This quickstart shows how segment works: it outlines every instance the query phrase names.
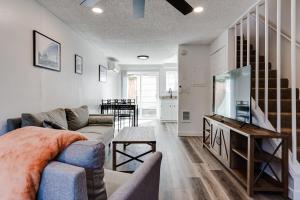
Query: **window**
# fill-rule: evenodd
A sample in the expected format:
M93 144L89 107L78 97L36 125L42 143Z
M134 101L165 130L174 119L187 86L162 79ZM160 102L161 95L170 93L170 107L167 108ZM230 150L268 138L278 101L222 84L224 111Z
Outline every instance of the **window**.
M166 91L169 91L171 89L173 91L177 91L178 85L178 72L176 71L166 71Z

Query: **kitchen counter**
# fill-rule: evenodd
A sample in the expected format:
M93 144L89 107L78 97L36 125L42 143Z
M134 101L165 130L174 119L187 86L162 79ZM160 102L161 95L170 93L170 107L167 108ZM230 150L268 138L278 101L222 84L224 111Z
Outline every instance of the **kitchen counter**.
M178 97L177 96L173 96L172 98L169 96L160 96L160 99L172 99L176 100Z

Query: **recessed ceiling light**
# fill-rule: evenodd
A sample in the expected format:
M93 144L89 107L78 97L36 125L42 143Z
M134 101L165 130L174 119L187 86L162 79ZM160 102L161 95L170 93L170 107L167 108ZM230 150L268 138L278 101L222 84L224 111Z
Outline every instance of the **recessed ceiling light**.
M136 57L141 60L145 60L149 59L149 56L145 55L140 55Z
M99 14L103 13L103 10L102 9L98 7L94 7L93 9L92 7L92 10L94 13Z
M204 8L200 6L201 7L195 7L193 11L196 13L200 13L203 12Z

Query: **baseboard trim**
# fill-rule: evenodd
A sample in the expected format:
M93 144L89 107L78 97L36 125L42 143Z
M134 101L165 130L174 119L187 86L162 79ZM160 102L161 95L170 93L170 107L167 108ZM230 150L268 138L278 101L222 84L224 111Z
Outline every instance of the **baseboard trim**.
M178 131L178 136L203 136L202 132L188 132L184 131L186 132Z

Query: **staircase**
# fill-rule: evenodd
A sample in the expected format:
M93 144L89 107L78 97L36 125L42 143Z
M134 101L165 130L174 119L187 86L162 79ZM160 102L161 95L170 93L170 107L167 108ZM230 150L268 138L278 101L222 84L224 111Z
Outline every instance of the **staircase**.
M292 123L291 100L291 95L292 91L289 87L289 80L285 78L281 78L281 132L283 133L292 134ZM272 69L271 63L268 63L269 82L268 97L269 95L268 104L268 118L270 122L275 129L277 126L277 74L277 70ZM258 104L262 111L266 110L265 109L264 97L265 93L265 57L260 55L259 62L259 99ZM255 59L256 53L253 45L250 45L250 64L252 68L252 80L251 84L252 88L252 96L255 100L255 85L256 81L255 72L256 72L255 67L256 66ZM297 107L297 155L299 161L300 159L300 107L299 92L299 88L296 89ZM243 66L247 66L247 40L243 39ZM237 38L237 68L241 67L240 66L240 46L241 38L239 35ZM291 141L290 146L291 148Z

